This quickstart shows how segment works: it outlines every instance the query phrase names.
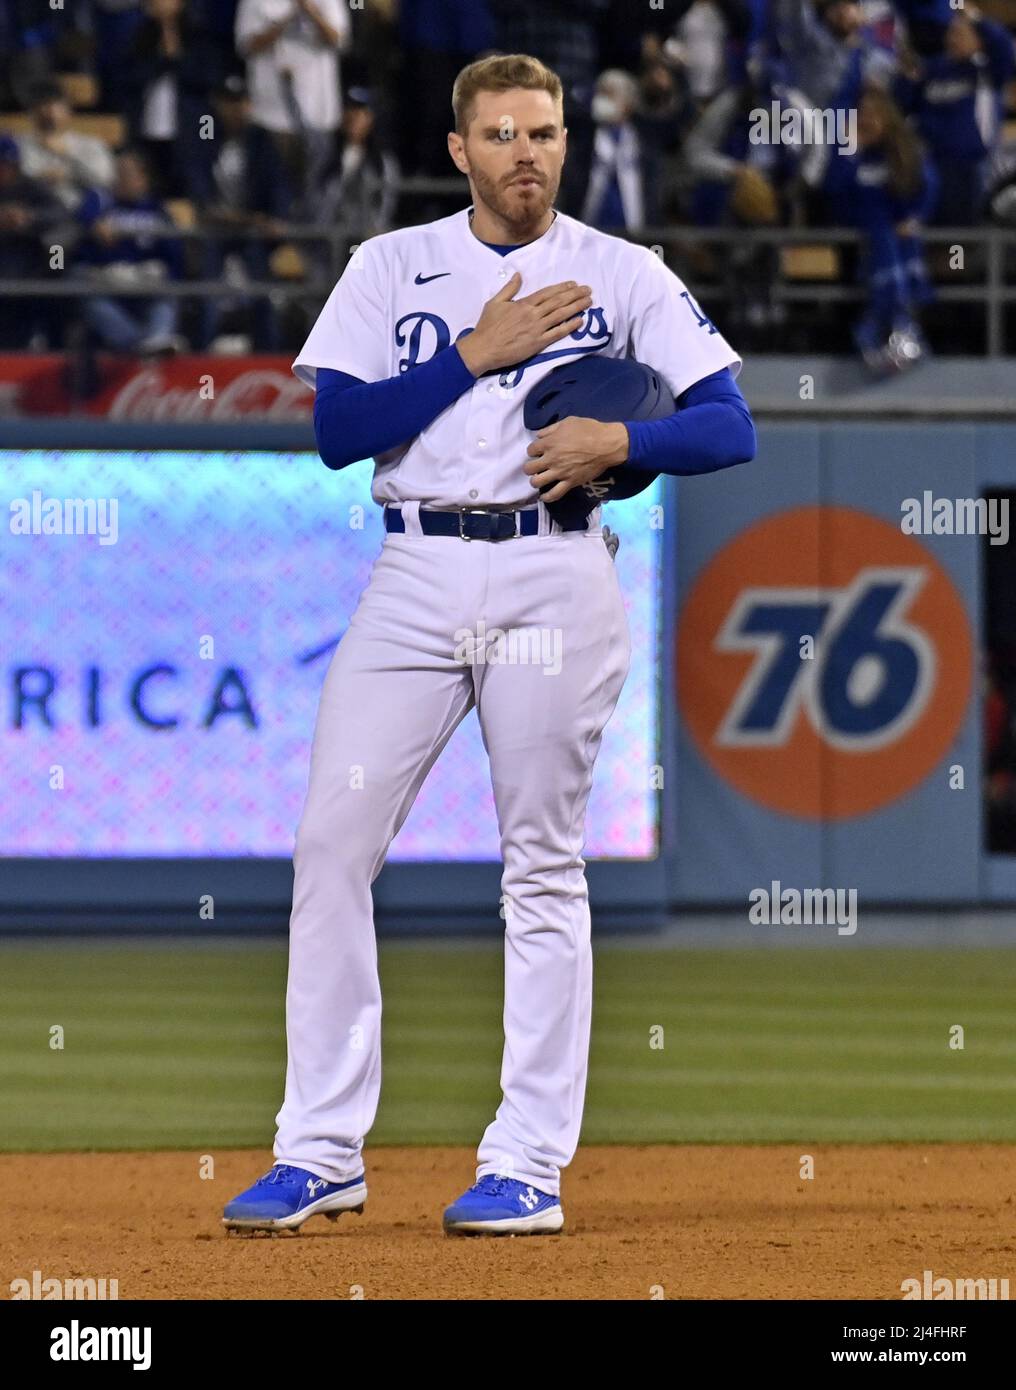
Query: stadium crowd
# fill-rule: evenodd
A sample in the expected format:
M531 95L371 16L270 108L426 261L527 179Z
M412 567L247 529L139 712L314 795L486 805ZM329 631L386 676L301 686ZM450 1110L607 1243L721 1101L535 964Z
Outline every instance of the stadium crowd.
M924 354L920 309L935 297L921 236L924 226L1016 225L1016 148L1003 137L1013 100L1015 0L812 0L511 0L82 0L54 9L48 0L0 0L0 251L0 278L47 277L55 269L90 282L81 313L88 333L110 351L157 354L183 350L284 349L297 344L319 301L243 292L249 284L328 279L331 261L321 245L286 240L295 225L353 241L461 206L463 198L434 182L453 176L445 145L453 77L467 61L491 51L532 53L555 69L564 83L569 152L558 206L594 225L637 237L658 227L848 227L862 234L852 271L865 293L851 326L854 344L875 370L899 369ZM730 331L771 343L786 312L771 290L779 267L772 246L735 246L716 269L728 281ZM4 319L3 347L60 346L69 317L52 299L37 298ZM220 280L224 294L198 301L158 292L168 281ZM82 128L102 115L115 118L117 141ZM67 264L51 265L56 244L67 248ZM207 234L182 238L184 224Z

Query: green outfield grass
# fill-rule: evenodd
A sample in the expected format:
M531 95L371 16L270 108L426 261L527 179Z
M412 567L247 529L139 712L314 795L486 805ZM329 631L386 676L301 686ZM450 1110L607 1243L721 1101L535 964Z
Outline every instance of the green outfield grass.
M846 942L826 949L674 950L611 942L598 945L593 1043L583 1142L1016 1140L1016 950L866 950ZM284 1080L286 945L60 943L48 945L0 943L0 1149L11 1151L270 1145ZM496 1108L501 1041L501 947L396 943L382 946L381 965L385 1002L383 1091L372 1143L475 1143ZM958 1023L966 1031L963 1051L949 1050L949 1028ZM64 1028L64 1050L50 1049L52 1026ZM663 1048L650 1047L653 1028L663 1028Z

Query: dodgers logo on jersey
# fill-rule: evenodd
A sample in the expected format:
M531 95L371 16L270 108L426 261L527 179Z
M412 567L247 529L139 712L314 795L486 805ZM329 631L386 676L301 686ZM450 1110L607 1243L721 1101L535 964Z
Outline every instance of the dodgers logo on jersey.
M406 351L398 358L398 370L401 375L431 358L449 346L452 340L448 323L438 315L420 310L402 315L395 324L394 334L397 347ZM582 324L557 347L536 355L502 372L499 378L501 386L514 388L520 384L527 370L535 365L561 358L572 358L591 352L601 351L611 340L612 336L602 307L593 307L584 312ZM474 331L474 327L466 327L456 337L456 341Z
M802 507L770 517L737 535L708 563L690 591L678 625L676 652L678 697L683 717L700 752L726 783L771 809L814 820L841 820L872 812L907 794L943 760L963 721L970 699L973 644L965 607L949 575L920 540L871 515L847 507Z

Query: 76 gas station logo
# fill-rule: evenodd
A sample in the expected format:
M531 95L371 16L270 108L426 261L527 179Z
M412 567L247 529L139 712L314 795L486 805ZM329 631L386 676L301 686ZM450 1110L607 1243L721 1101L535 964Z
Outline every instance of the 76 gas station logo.
M854 507L807 505L768 515L733 536L701 567L684 600L675 632L675 680L682 722L699 755L728 790L778 812L817 821L844 820L875 811L902 798L939 768L969 714L975 662L969 602L930 546L883 519Z
M803 715L823 740L844 751L867 751L897 740L921 717L934 686L937 652L924 631L907 616L927 577L923 568L865 568L845 588L748 588L741 592L715 638L714 650L726 653L750 653L755 657L714 735L715 744L728 747L771 747L785 744Z

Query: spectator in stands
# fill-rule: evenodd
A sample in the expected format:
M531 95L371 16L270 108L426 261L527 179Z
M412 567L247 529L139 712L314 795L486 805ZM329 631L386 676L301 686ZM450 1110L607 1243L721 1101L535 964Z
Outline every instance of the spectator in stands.
M851 155L842 150L830 157L824 187L834 223L856 227L863 233L865 242L859 275L867 290L867 305L854 330L855 341L867 366L877 374L893 373L914 365L927 351L917 320L917 309L932 297L919 233L933 209L938 187L933 168L916 135L890 97L879 89L867 89L860 102L857 126L857 151Z
M730 82L742 80L749 45L756 34L761 35L766 0L676 0L642 19L641 56L643 64L663 62L680 71L694 101L700 108ZM622 16L630 25L630 14L622 1Z
M646 61L641 74L638 125L646 147L653 151L650 195L647 216L652 223L660 223L679 215L684 180L682 141L696 114L683 71L658 58Z
M236 18L236 46L246 62L254 122L271 133L289 170L302 215L310 211L318 174L329 156L331 141L341 119L339 52L348 47L351 33L350 17L343 0L240 0Z
M941 51L943 34L956 10L955 0L892 0L893 9L902 23L904 34L901 48L924 56L933 55Z
M999 146L1004 93L1016 70L1012 35L962 0L667 0L633 7L630 0L371 0L366 14L355 0L72 0L17 0L0 0L0 49L8 59L0 90L32 111L17 177L24 191L44 182L48 205L56 199L71 219L112 184L114 136L104 143L77 133L69 105L50 73L94 64L102 86L100 108L126 120L131 146L143 148L153 180L152 198L189 196L203 226L226 235L212 246L188 241L188 273L221 280L232 305L241 305L259 351L278 342L279 301L245 295L245 284L289 278L278 251L291 219L355 241L388 228L396 217L397 165L390 149L404 148L403 172L451 176L445 151L450 81L462 65L490 48L534 53L561 72L570 150L558 203L563 211L633 233L683 216L702 226L760 227L833 209L837 223L863 230L865 245L861 271L870 298L855 335L868 361L885 369L891 339L902 364L924 349L915 318L927 291L919 233L921 217L960 226L990 215L1000 226L1016 226L1016 154ZM779 273L776 254L737 244L715 260L746 341L777 323L784 305L769 292ZM854 119L863 103L868 143L851 157L814 141L813 129L794 147L785 128L771 143L756 146L746 139L751 102L767 109L774 98L781 107ZM906 134L871 90L891 90L926 147L915 192ZM221 336L226 303L216 301L202 315L202 342ZM251 100L221 91L226 74L246 65ZM300 243L291 265L316 264L313 243ZM218 134L204 141L202 120L212 112ZM9 235L23 212L7 211Z
M640 84L640 108L643 119L658 128L657 144L665 146L679 137L685 124L695 114L687 81L682 70L660 59L651 59L643 63Z
M144 0L145 16L134 37L130 74L130 102L127 114L130 143L143 152L153 178L154 191L160 196L179 197L185 194L185 166L181 151L190 147L190 137L199 131L201 119L209 114L209 95L226 73L216 71L220 57L214 43L183 0Z
M804 112L809 134L798 149L801 179L813 189L821 185L833 145L813 136L823 129L808 119L813 111L837 113L827 128L853 122L864 89L873 85L889 85L894 62L892 54L875 42L875 36L866 29L864 11L858 0L787 0L772 0L772 17L775 52L771 72L774 94L784 109Z
M691 5L694 0L668 0L664 5L640 6L634 15L630 0L609 0L607 11L598 25L598 49L601 60L609 59L612 65L634 72L653 62L664 61L662 47L665 40L672 36L675 24Z
M588 111L600 66L599 28L610 8L610 0L488 0L494 26L494 46L500 51L530 54L552 67L562 80L566 117L570 108Z
M91 0L93 15L94 43L96 71L100 86L99 106L103 111L119 114L124 113L130 105L132 56L134 38L144 19L141 0Z
M781 220L778 190L789 174L787 148L773 140L757 141L752 138L756 115L769 110L770 92L761 79L760 69L752 64L753 77L740 86L729 86L708 103L687 135L684 147L685 161L694 186L691 201L692 221L697 225L774 225Z
M67 217L65 207L52 188L41 180L33 179L24 172L17 142L7 134L0 137L0 277L21 280L49 277L49 248L61 238L60 227ZM0 316L0 347L23 348L40 336L56 345L52 329L57 301L42 298L11 300L6 313Z
M179 299L158 294L159 286L180 278L182 269L181 247L170 217L160 202L152 196L150 178L141 152L125 149L117 154L113 192L88 197L80 215L86 231L76 250L75 272L94 281L99 294L85 303L85 321L107 348L118 352L160 356L179 351L185 344L176 332ZM115 290L127 288L149 290L142 296L117 297Z
M204 35L211 57L211 75L208 89L215 90L230 75L238 69L238 62L234 41L235 23L238 0L187 0L188 13Z
M813 106L824 108L856 104L863 86L879 81L886 85L892 64L891 55L877 44L866 28L864 10L857 0L777 0L772 0L773 35L777 51L776 77L781 84L800 92Z
M654 199L656 186L654 162L656 153L640 132L636 121L639 90L635 78L623 69L610 69L599 75L591 105L591 113L596 126L591 167L581 220L600 229L637 231L657 221Z
M986 168L997 142L1004 109L1004 89L1016 70L1012 36L1001 26L986 18L953 12L946 26L940 26L938 45L930 52L915 58L897 84L896 94L905 111L913 113L936 167L942 188L934 221L940 225L968 225L981 221L986 189Z
M19 140L23 172L29 177L46 183L70 214L77 210L88 190L108 189L113 182L114 165L112 152L104 142L95 137L83 134L71 128L72 112L58 82L44 82L32 90L30 107L31 129Z
M612 0L488 0L495 30L494 45L501 52L529 54L540 59L559 75L563 88L563 114L568 133L568 157L564 164L558 202L563 212L579 215L589 179L595 130L590 108L596 80L602 66L600 59L600 26L606 19Z
M748 33L750 17L747 5L741 0L695 0L678 21L671 37L663 46L664 57L680 65L685 71L692 97L702 107L729 84L732 74L732 49L735 44L743 46Z
M316 222L337 231L354 243L390 230L397 197L399 170L398 162L381 141L376 128L372 93L366 89L353 87L347 92L342 124L330 160L323 170L316 200Z
M29 105L31 89L51 76L54 65L54 52L58 39L60 14L50 6L49 0L4 0L0 7L0 54L4 60L0 64L0 103L4 107Z
M213 99L214 139L194 139L187 143L188 194L200 212L200 225L213 235L204 244L203 279L220 279L226 269L229 284L241 284L244 277L265 283L270 277L269 252L284 234L292 197L280 156L266 130L252 123L249 97L242 77L229 76ZM271 300L260 295L253 300L253 345L257 351L275 351L279 345L277 320ZM201 346L214 348L225 305L219 297L203 300Z
M450 113L449 94L458 71L494 44L494 29L486 0L402 0L399 9L399 36L403 52L400 76L401 124L400 158L407 173L447 177L449 172L446 140Z
M900 37L905 28L902 24L898 0L859 0L862 12L863 27L872 43L887 54L896 55L900 44Z
M751 137L757 113L768 110L771 97L758 54L748 60L745 82L723 89L704 109L689 132L684 147L685 164L692 184L690 203L691 220L698 226L760 227L777 225L786 218L781 194L793 171L787 147L773 141L755 143ZM779 256L775 245L734 244L724 248L719 268L726 285L730 320L744 340L757 348L772 347L771 329L786 320L784 305L772 292L779 277Z

